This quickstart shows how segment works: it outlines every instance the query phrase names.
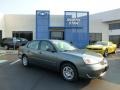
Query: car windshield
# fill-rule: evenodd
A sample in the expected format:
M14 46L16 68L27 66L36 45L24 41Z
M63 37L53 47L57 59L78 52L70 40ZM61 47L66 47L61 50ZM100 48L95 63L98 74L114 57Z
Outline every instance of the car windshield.
M69 43L64 41L56 40L51 41L53 42L53 43L59 51L71 51L76 49L78 49Z
M104 46L109 44L106 42L99 42L101 41L97 42L96 41L95 45L104 45Z

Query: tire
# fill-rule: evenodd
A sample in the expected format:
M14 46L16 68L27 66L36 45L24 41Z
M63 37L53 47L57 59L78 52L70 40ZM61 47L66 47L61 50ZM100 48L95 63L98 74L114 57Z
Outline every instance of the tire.
M116 54L116 48L113 53L114 54Z
M107 49L105 50L103 55L105 56L103 57L107 57L108 55L108 50Z
M22 63L24 67L28 67L29 65L29 61L27 57L27 56L24 55L22 58Z
M61 74L64 80L70 81L74 81L78 80L78 73L76 67L70 63L66 63L62 65L61 68ZM68 72L68 70L69 70L69 71Z
M8 45L4 45L4 49L7 50L9 49Z

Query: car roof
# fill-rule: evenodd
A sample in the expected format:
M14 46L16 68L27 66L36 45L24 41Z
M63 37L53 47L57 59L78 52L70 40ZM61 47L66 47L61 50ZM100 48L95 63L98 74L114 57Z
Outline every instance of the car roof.
M42 39L38 40L33 40L28 42L37 41L46 41L55 42L59 41L63 41L65 40L61 40L53 39Z
M31 40L34 41L43 41L41 40L48 41L63 41L65 40L61 40L53 39L42 39L38 40Z

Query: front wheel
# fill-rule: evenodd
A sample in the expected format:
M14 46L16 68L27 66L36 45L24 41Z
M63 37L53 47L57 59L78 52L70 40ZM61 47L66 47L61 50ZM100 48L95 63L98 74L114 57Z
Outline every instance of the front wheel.
M65 63L67 64L63 64L61 68L61 73L64 79L68 81L74 81L78 79L78 74L77 70L75 66L69 63Z

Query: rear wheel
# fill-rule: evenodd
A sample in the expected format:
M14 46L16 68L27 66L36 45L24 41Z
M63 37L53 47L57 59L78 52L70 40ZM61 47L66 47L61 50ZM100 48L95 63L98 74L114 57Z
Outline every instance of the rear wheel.
M28 65L29 67L29 62L27 56L24 55L22 58L22 62L23 66L27 67Z
M116 54L116 48L113 53Z
M68 81L74 81L78 79L78 73L76 67L70 63L66 63L62 65L61 68L61 73L64 79Z

